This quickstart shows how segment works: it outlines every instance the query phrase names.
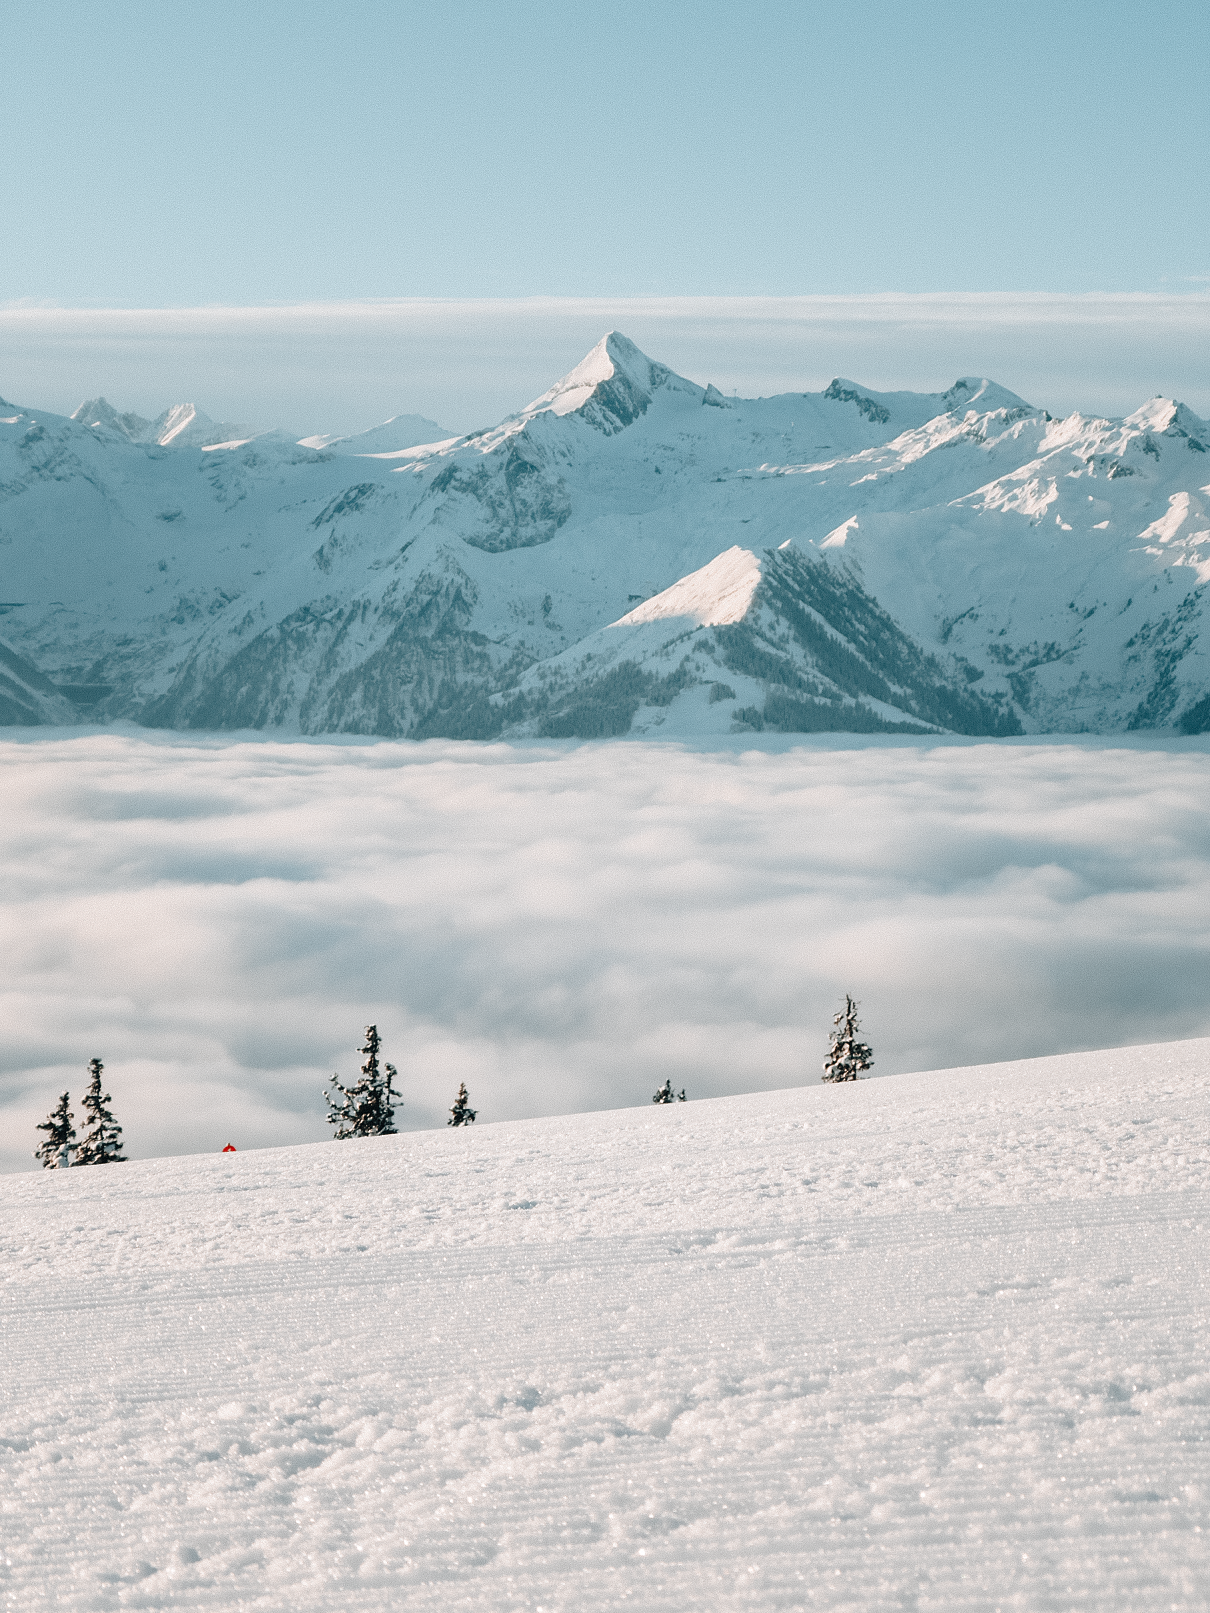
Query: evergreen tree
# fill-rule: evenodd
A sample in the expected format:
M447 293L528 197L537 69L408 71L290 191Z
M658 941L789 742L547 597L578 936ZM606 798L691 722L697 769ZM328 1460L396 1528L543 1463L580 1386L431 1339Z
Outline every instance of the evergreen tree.
M47 1132L48 1136L35 1152L33 1158L41 1160L44 1169L63 1168L71 1164L70 1155L76 1134L72 1114L69 1110L69 1092L65 1091L61 1096L57 1106L36 1129Z
M839 1082L854 1081L873 1064L871 1047L858 1039L857 1003L846 993L845 1007L833 1017L833 1029L830 1035L830 1051L824 1063L823 1082Z
M672 1087L671 1080L667 1079L662 1087L657 1090L652 1099L653 1103L660 1104L670 1104L677 1101L682 1102L686 1101L686 1094L683 1088L679 1093L675 1093Z
M323 1092L329 1108L328 1123L336 1127L335 1138L342 1140L361 1136L394 1135L396 1131L393 1120L396 1104L393 1084L398 1072L390 1062L380 1068L379 1059L381 1044L376 1024L365 1028L365 1043L360 1050L365 1057L359 1081L346 1088L335 1074L333 1078L334 1096L328 1091Z
M88 1067L92 1081L82 1099L82 1104L88 1129L77 1151L76 1165L96 1165L125 1161L125 1157L120 1153L122 1130L116 1123L108 1106L112 1096L101 1091L102 1060L94 1057Z
M447 1125L456 1127L472 1123L476 1120L477 1111L469 1106L469 1097L465 1083L461 1083L455 1103L452 1107Z

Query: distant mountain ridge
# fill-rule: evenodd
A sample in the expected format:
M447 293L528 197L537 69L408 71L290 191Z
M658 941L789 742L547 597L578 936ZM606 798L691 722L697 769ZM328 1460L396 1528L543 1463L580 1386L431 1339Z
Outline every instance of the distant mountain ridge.
M191 403L173 404L152 422L132 412L119 413L102 397L81 404L71 417L94 430L114 433L134 443L199 447L216 445L238 439L246 440L255 433L250 426L217 423Z
M359 433L340 435L313 435L300 439L301 446L353 455L381 455L396 454L419 446L455 441L457 435L424 416L412 414L402 414L392 417L380 425Z
M405 416L343 439L246 433L180 405L151 423L95 400L69 419L5 404L0 429L0 627L23 672L0 721L129 720L169 727L467 737L904 730L982 733L1210 726L1210 664L1199 634L1210 568L1210 427L1177 401L1156 398L1123 420L1051 417L993 381L966 376L943 394L880 393L841 377L820 393L740 400L681 377L614 331L544 395L489 430L452 438L425 417Z

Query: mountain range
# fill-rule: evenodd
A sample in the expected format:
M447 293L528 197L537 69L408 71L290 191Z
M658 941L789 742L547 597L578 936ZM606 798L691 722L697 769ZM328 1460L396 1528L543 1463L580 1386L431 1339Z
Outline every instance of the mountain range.
M1178 402L1156 397L1121 421L1075 414L1059 420L989 380L965 377L944 393L881 393L840 378L822 392L744 400L682 378L614 331L546 394L498 425L457 437L421 416L400 416L357 437L260 435L179 404L151 422L94 399L69 418L0 401L0 723L65 723L127 719L157 727L461 737L703 735L756 730L1014 733L1210 727L1210 662L1199 638L1210 566L1210 427Z

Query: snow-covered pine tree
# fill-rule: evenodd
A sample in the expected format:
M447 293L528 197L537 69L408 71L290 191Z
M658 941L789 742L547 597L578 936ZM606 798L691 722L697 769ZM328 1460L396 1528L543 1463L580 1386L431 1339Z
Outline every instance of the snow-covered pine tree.
M830 1035L830 1051L824 1063L823 1082L839 1082L854 1081L873 1064L871 1047L858 1039L859 1026L856 1012L858 1004L846 993L845 1007L834 1016L833 1029Z
M88 1065L91 1082L82 1099L87 1130L78 1148L74 1164L78 1166L125 1162L125 1157L120 1153L122 1131L108 1107L112 1096L101 1091L102 1060L94 1057Z
M398 1074L395 1066L387 1062L380 1069L379 1060L381 1044L376 1025L365 1027L365 1043L360 1050L365 1057L359 1081L346 1088L335 1074L332 1081L336 1096L326 1090L323 1094L329 1106L328 1124L336 1126L335 1138L343 1140L354 1137L396 1134L393 1120L396 1104L393 1083Z
M667 1079L661 1088L657 1090L652 1099L653 1103L660 1104L670 1104L677 1101L682 1102L686 1101L686 1094L683 1088L679 1093L675 1093L672 1087L671 1080Z
M452 1107L447 1125L456 1127L472 1123L476 1120L477 1111L469 1106L469 1097L465 1083L461 1083L455 1103Z
M70 1163L70 1152L76 1136L72 1114L69 1110L69 1092L65 1091L61 1096L57 1106L36 1129L47 1132L48 1136L35 1152L33 1158L41 1160L44 1169L61 1168Z

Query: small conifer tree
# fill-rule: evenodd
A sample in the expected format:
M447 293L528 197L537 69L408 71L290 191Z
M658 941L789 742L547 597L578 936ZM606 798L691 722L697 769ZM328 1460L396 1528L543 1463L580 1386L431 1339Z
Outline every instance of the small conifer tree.
M69 1110L69 1091L64 1091L56 1107L36 1129L48 1133L47 1138L35 1152L33 1158L41 1160L44 1169L63 1168L71 1163L70 1157L76 1134L73 1122L74 1117Z
M873 1066L872 1047L858 1039L859 1026L856 1012L858 1004L846 993L845 1007L834 1016L829 1053L824 1063L823 1082L844 1082L857 1080L862 1073Z
M333 1078L334 1094L325 1090L324 1095L329 1107L328 1123L336 1127L335 1138L340 1140L363 1136L394 1135L396 1131L393 1121L396 1103L393 1083L397 1076L396 1067L388 1062L380 1068L379 1057L381 1044L376 1025L365 1027L365 1042L360 1051L365 1056L359 1080L350 1087L343 1086L337 1074Z
M469 1106L469 1097L465 1083L461 1083L455 1103L452 1107L447 1125L456 1127L472 1123L476 1120L477 1111Z
M654 1094L652 1100L654 1104L668 1104L687 1101L684 1087L678 1094L674 1092L670 1079L666 1079L665 1083Z
M108 1107L112 1096L101 1091L102 1060L94 1057L88 1065L91 1082L82 1099L87 1129L77 1151L76 1165L96 1165L126 1161L120 1151L122 1131Z

